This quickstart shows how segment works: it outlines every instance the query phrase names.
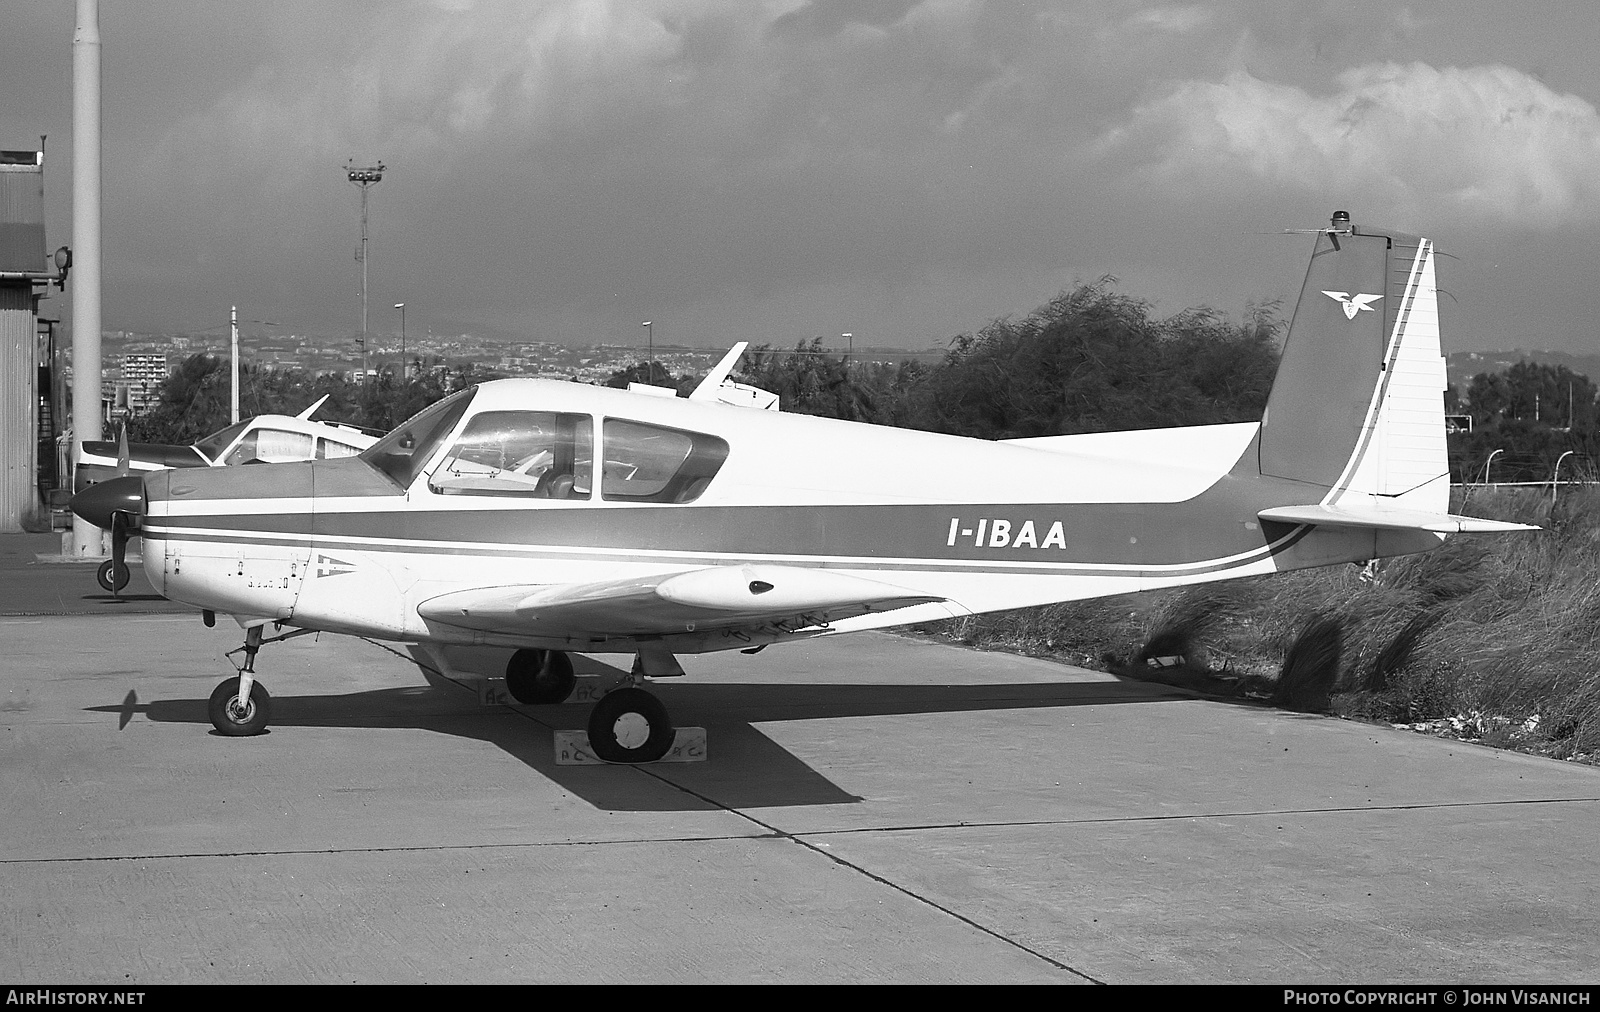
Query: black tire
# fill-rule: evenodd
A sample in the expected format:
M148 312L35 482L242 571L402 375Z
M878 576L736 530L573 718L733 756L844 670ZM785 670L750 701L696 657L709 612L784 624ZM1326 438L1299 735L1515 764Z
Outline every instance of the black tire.
M656 697L641 689L631 687L614 690L603 697L595 706L589 719L588 732L591 749L597 757L607 762L633 764L653 762L664 756L671 748L675 734L665 707Z
M99 566L96 573L96 580L105 591L114 593L119 592L128 585L131 575L129 568L125 563L120 563L108 559ZM113 583L113 572L115 572L115 583Z
M517 651L508 662L506 673L507 691L520 703L531 705L558 704L567 699L575 688L576 677L570 657L565 652L526 649Z
M227 736L248 736L262 733L270 716L270 696L260 682L253 682L247 706L243 714L239 713L236 703L241 679L235 676L220 683L209 697L208 714L213 725L220 734Z

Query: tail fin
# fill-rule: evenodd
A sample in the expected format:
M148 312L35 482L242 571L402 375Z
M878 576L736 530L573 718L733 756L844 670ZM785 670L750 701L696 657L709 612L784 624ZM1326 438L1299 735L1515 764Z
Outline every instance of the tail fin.
M1440 342L1433 242L1414 236L1354 226L1345 212L1336 212L1330 228L1319 233L1263 421L1260 442L1260 474L1320 485L1322 502L1333 503L1347 496L1380 496L1399 507L1442 513L1448 511L1449 481L1442 396L1446 381Z

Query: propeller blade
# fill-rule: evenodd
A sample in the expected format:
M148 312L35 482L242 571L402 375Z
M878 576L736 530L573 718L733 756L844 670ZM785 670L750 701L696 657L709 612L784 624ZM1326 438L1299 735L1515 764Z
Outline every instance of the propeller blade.
M129 475L130 470L130 456L127 437L127 424L124 419L119 435L117 475L120 477Z
M120 575L126 568L125 560L131 517L126 510L115 510L111 515L112 594L114 599L120 596L119 590L122 583Z

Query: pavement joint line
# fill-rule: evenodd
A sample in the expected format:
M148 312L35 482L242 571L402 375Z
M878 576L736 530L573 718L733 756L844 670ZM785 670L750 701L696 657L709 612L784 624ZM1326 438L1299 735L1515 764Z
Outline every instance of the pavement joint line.
M668 778L644 765L618 764L650 777L667 786L693 797L710 806L745 820L767 831L766 838L787 840L811 852L940 912L974 929L1051 965L1092 983L1105 984L1100 980L906 887L840 857L798 836L766 823L744 811L725 804ZM555 730L549 723L522 707L512 707L513 711L527 719L548 729ZM369 643L400 656L405 656L382 643L368 639ZM765 837L730 837L724 839L739 840L757 840ZM453 682L460 683L441 672L435 672Z
M344 847L243 851L187 852L116 855L89 855L72 857L20 858L0 858L0 867L11 866L89 863L116 863L133 861L182 860L217 858L255 858L289 856L332 856L352 854L392 854L450 852L572 847L603 847L642 844L734 842L762 840L772 837L765 835L753 836L719 834L706 836L664 837L647 837L607 840L583 840L394 846Z
M942 913L978 931L1050 965L1094 984L1106 983L947 906L839 856L795 834L777 828L741 810L729 806L672 780L644 766L631 766L633 770L765 830L765 834L754 836L726 835L601 841L554 841L543 843L518 843L278 850L271 851L92 856L65 858L0 859L0 866L119 862L153 860L326 855L361 853L418 853L554 847L616 846L643 843L682 843L748 841L767 839L785 840ZM522 707L514 707L513 712L552 731L554 727ZM412 662L416 661L383 643L361 637L364 641ZM435 674L467 689L461 682L435 670Z
M640 765L632 768L669 786L765 829L774 838L789 841L846 869L852 871L944 914L1005 944L1091 983L1102 984L1106 983L947 906L816 845L799 835L783 830L741 810L722 803L700 792L668 779L664 774Z
M854 835L966 828L997 828L1062 825L1133 824L1167 821L1197 821L1230 818L1388 811L1414 811L1600 802L1600 797L1430 803L1407 805L1351 806L1242 812L1156 815L1134 818L1114 818L938 824L916 826L823 830L798 836L677 782L643 764L631 768L708 805L744 819L766 831L767 837L728 837L723 839L779 839L789 841L844 868L942 913L978 931L1090 983L1107 983L951 908L827 850L804 837ZM520 705L511 709L526 719L553 731L555 727ZM369 643L415 663L413 659L382 643L368 639ZM441 672L435 672L463 688L467 686Z
M840 836L870 833L902 833L969 828L1017 828L1084 825L1131 824L1164 821L1203 821L1216 819L1319 814L1351 814L1379 812L1483 808L1600 802L1600 797L1581 797L1463 802L1443 802L1402 805L1360 806L1205 813L1169 814L1130 817L1042 820L989 821L969 821L808 831L806 836Z

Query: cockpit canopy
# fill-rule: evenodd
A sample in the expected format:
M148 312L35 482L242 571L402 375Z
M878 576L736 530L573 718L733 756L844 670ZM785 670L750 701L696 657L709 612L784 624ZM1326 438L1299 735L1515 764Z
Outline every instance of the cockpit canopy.
M485 410L471 416L455 431L472 402L476 387L438 402L395 430L361 456L407 488L427 469L428 490L441 495L498 496L569 500L592 500L595 491L596 419L587 413L529 410ZM728 456L728 443L717 436L631 419L604 417L600 419L601 469L599 492L604 501L687 503L698 499ZM449 448L433 467L428 467L446 442Z

